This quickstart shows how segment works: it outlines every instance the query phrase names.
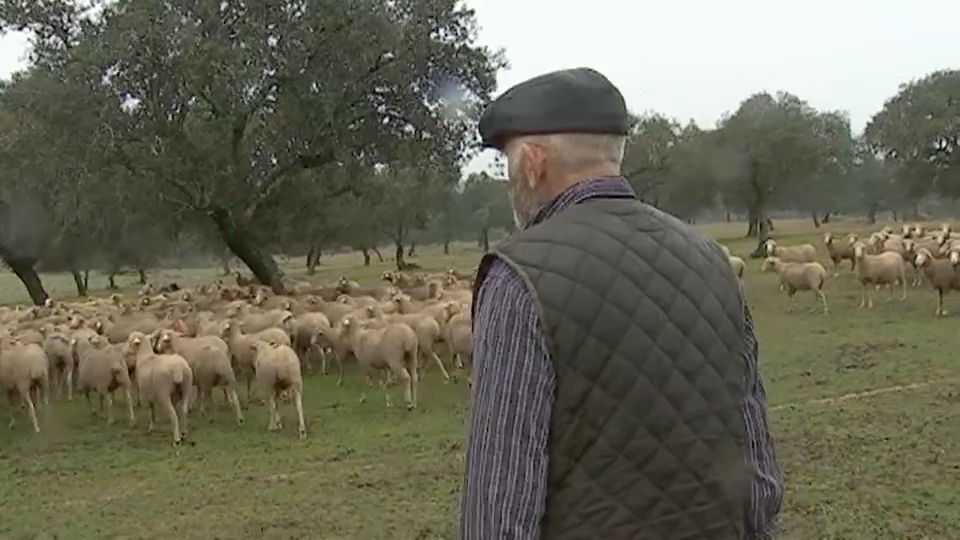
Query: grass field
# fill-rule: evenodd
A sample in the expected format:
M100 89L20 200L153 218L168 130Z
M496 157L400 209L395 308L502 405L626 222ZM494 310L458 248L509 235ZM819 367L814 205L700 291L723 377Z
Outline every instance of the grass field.
M432 370L423 385L421 406L417 411L385 410L378 398L359 405L359 377L353 376L339 389L330 378L308 378L305 401L310 438L298 442L292 415L285 409L285 432L268 434L263 407L253 407L243 428L234 426L226 409L214 413L212 421L191 417L194 446L173 451L165 428L148 435L144 427L106 426L92 420L82 403L54 403L41 416L42 435L32 437L21 422L17 431L0 430L0 539L297 539L402 540L455 538L468 391L465 385L444 385ZM771 406L770 418L788 491L781 514L784 540L956 539L960 530L960 359L957 354L960 295L947 300L958 316L939 319L934 316L935 294L927 288L909 290L906 302L879 300L872 313L856 308L859 292L847 270L827 288L832 313L821 315L811 294L799 299L797 312L785 313L787 303L772 275L759 275L759 261L749 261L745 285L761 343L761 365ZM390 263L362 268L358 254L325 258L315 280L326 281L342 274L366 281L374 280ZM448 257L426 246L417 261L427 268L471 267L480 253L473 247L459 244ZM705 226L703 231L729 244L734 252L745 256L754 245L740 240L742 223ZM777 239L819 242L820 232L801 221L778 223ZM68 276L44 275L44 283L55 296L69 295L73 285ZM19 283L7 273L0 276L4 301L24 301ZM215 270L164 273L182 284L213 279ZM863 225L836 223L823 229L838 232L865 230ZM302 275L300 263L288 272Z

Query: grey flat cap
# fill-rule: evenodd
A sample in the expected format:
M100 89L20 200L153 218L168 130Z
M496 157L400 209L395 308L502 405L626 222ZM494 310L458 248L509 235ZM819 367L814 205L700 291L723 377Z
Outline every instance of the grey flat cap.
M506 140L515 136L539 134L570 133L629 134L630 119L622 93L604 75L590 68L577 68L546 73L513 86L492 102L482 115L479 124L482 147L502 149Z

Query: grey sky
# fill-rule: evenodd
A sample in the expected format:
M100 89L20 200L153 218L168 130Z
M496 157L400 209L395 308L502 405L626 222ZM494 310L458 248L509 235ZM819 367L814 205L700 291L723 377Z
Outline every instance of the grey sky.
M585 65L600 70L619 86L631 108L638 112L654 110L681 120L693 119L702 126L712 126L724 112L735 109L740 101L756 91L788 90L820 108L848 110L855 131L859 131L887 98L895 94L899 84L935 70L959 67L960 33L956 28L960 7L947 2L917 2L910 6L863 0L839 0L807 4L802 9L777 7L770 1L730 0L723 2L689 0L671 8L654 6L668 3L649 0L631 3L620 0L594 0L579 3L544 0L467 0L478 13L482 42L493 47L504 47L512 68L500 75L500 90L542 72ZM8 36L0 42L0 77L23 65L26 41L22 36ZM475 159L470 169L482 168L490 159L489 153Z

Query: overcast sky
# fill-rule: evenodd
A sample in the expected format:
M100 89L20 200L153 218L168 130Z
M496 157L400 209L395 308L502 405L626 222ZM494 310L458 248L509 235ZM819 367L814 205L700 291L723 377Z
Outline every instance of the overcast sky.
M633 3L620 0L593 0L579 3L547 0L467 0L477 12L483 44L505 49L512 68L500 74L500 90L545 71L588 65L606 74L623 92L631 109L638 112L654 110L681 120L692 119L704 126L712 126L723 112L735 109L740 101L755 92L785 90L796 94L818 108L847 110L857 133L902 83L935 70L960 67L960 3L917 2L910 5L862 0L839 0L807 3L801 8L774 7L785 2L730 0L723 2L689 0L671 8L654 6L668 3L649 0ZM5 77L23 64L27 41L21 36L8 36L0 42L0 76ZM490 161L488 155L477 158L472 168L478 168Z

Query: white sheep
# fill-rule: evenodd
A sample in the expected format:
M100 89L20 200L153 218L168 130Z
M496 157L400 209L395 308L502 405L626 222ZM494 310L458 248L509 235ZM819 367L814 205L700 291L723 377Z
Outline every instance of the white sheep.
M263 394L268 403L269 411L268 431L276 431L282 429L282 418L278 411L277 402L282 392L289 390L292 394L298 417L298 435L303 440L307 435L302 402L303 385L299 359L295 352L290 346L275 343L256 340L249 347L254 355L255 374L257 387Z
M816 247L809 243L790 246L780 246L772 239L768 239L765 243L766 252L767 256L777 257L784 262L814 262L816 258Z
M140 332L132 332L129 336L124 352L126 356L134 358L136 369L136 383L138 387L140 398L147 401L150 411L148 430L152 431L155 423L156 407L159 406L167 412L172 428L174 446L179 446L187 433L187 416L189 409L189 397L193 383L192 369L182 356L174 354L157 354L152 350L148 336Z
M105 411L108 426L113 423L113 394L116 389L122 389L126 397L129 424L133 426L136 421L133 408L132 385L123 352L124 344L109 344L105 338L98 335L72 338L71 346L78 359L77 374L77 391L83 393L89 404L89 391L94 391L98 394L101 414Z
M765 272L772 270L778 275L779 282L787 292L790 302L789 311L793 310L795 306L794 296L797 291L809 290L814 292L817 298L821 300L823 307L823 313L828 313L828 307L826 297L823 288L826 282L826 272L822 265L816 262L794 263L785 262L776 257L767 257L763 262L761 270Z
M36 412L36 405L40 400L41 390L45 404L49 402L48 360L41 346L34 343L22 343L13 341L8 338L1 338L0 343L0 386L11 398L15 395L19 396L21 402L26 408L35 433L40 433ZM15 426L14 407L11 407L10 427Z
M955 251L951 252L949 260L935 258L928 250L921 248L915 256L916 267L924 273L927 279L937 292L937 306L934 315L941 316L947 316L947 312L943 306L944 296L951 290L960 289L960 275L955 265L960 259L960 254Z
M873 300L868 290L868 285L892 285L901 282L903 290L901 300L905 300L907 286L905 272L905 266L903 258L898 252L882 252L875 255L868 254L866 244L857 241L854 245L854 252L857 263L857 277L861 284L861 298L860 307L873 307Z

